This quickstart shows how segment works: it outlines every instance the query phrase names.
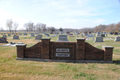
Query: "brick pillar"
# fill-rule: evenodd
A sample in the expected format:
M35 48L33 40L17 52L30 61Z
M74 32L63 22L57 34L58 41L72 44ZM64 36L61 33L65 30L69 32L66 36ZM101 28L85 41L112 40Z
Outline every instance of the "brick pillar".
M16 44L17 50L17 57L20 58L24 58L25 56L24 57L25 52L26 44L18 44L17 46Z
M107 61L112 61L113 48L115 47L109 46L102 46L102 50L104 50L104 60Z
M77 40L76 49L76 60L84 60L85 47L85 39L75 39Z
M42 41L41 54L41 59L49 59L50 56L49 53L50 40L52 38L43 38L41 39Z

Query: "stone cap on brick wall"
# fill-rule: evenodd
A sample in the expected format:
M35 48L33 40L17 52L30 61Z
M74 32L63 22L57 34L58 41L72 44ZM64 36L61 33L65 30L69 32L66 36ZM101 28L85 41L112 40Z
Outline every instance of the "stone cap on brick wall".
M50 38L43 38L40 40L48 40L52 38Z
M28 44L16 44L16 46L26 46Z
M115 47L109 46L102 46L102 48L112 48L113 49Z
M86 40L83 38L76 38L76 40Z

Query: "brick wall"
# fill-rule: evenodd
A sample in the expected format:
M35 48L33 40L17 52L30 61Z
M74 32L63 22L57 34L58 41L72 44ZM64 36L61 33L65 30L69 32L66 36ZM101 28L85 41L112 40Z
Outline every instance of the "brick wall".
M42 39L41 42L39 42L33 46L28 48L26 48L26 45L17 45L17 57L20 58L33 58L48 59L64 60L99 60L112 61L112 59L113 47L108 46L106 47L104 46L102 50L94 47L88 43L84 41L86 40L84 39L77 39L76 38L77 42L52 42L51 43L50 38L46 39ZM56 48L64 48L69 49L69 51L70 57L56 57Z

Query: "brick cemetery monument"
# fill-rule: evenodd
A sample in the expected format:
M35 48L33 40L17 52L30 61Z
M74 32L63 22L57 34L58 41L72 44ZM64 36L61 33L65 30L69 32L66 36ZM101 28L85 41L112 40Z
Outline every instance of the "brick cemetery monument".
M0 37L0 43L7 43L9 42L5 39L7 38L2 37L1 39Z
M59 35L59 37L57 41L58 42L69 42L67 38L67 35Z
M92 40L90 39L94 40L94 35L87 35L86 41L87 40Z
M93 42L103 42L103 37L96 37L95 41Z
M31 33L31 37L35 37L34 33Z
M15 35L14 34L13 39L19 39L19 36Z
M76 38L77 42L56 42L50 41L50 38L45 38L41 39L41 42L39 42L33 46L32 47L28 47L27 49L26 44L20 44L16 45L17 47L17 58L15 59L20 60L29 60L44 61L48 61L65 62L75 62L80 63L78 62L83 62L88 63L86 62L103 63L112 63L113 47L111 46L102 46L102 49L100 49L96 48L89 44L90 43L85 42L85 39L77 39Z
M37 35L35 38L35 40L41 40L42 36L43 35Z
M115 41L120 41L120 37L118 37L120 36L116 37L114 41L117 42Z

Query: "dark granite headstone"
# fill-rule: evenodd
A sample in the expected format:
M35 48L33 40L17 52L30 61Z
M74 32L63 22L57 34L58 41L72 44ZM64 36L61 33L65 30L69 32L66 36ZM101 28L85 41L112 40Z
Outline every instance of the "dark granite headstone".
M0 43L7 43L9 42L5 39L7 38L2 37L1 39L0 37Z
M105 34L101 34L101 37L105 37Z
M35 38L35 40L41 40L42 36L43 35L37 35Z
M19 36L15 35L14 34L13 39L19 39Z

